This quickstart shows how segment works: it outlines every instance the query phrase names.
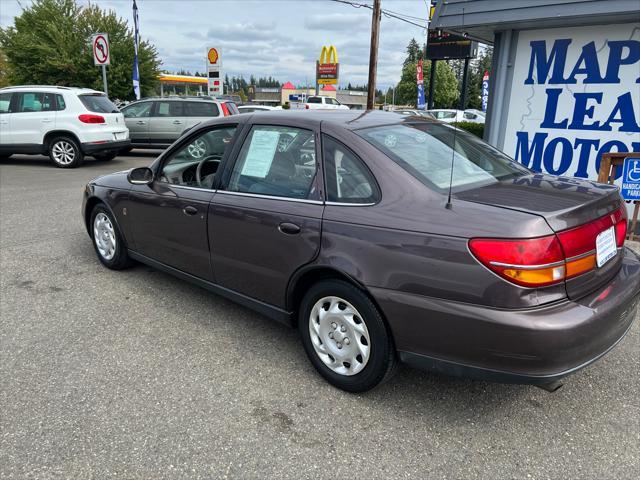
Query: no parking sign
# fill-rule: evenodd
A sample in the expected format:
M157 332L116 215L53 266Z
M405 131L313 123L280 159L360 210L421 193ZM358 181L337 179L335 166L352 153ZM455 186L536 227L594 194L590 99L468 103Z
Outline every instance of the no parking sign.
M640 200L640 157L634 158L625 158L623 172L621 194L625 200Z
M95 34L92 38L92 47L94 59L94 64L98 66L105 65L110 65L110 56L108 36L106 33Z

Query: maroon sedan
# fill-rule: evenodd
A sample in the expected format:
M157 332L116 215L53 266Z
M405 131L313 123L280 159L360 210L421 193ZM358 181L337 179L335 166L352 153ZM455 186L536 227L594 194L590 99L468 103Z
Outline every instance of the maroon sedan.
M333 385L349 391L365 391L389 377L397 360L445 373L552 387L563 377L597 360L621 340L633 322L640 294L640 257L623 247L627 226L627 212L616 187L593 182L534 173L470 134L432 120L383 112L317 112L299 111L240 115L209 121L188 132L149 166L96 178L86 186L82 214L100 261L109 268L122 269L135 260L176 275L299 329L306 352L318 372ZM188 150L194 142L206 146L206 154L195 160Z

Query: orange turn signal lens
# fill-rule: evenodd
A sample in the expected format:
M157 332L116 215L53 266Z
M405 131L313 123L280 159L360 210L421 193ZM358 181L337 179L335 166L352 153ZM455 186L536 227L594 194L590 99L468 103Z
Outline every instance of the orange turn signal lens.
M502 270L502 274L512 279L521 285L529 287L536 287L550 285L558 282L564 280L565 276L565 266L563 265L553 267L537 269L529 269L507 268Z
M567 261L566 266L566 277L571 278L582 274L595 269L596 265L596 256L597 255L593 254L576 260L571 260Z

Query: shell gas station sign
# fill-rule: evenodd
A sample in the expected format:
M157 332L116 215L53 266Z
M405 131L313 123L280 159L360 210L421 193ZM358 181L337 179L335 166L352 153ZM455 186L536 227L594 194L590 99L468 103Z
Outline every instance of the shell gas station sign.
M206 63L207 67L208 85L208 95L213 96L218 96L223 94L223 89L220 54L218 48L210 47L207 51L207 59Z
M328 85L337 84L339 76L339 65L337 52L335 46L332 45L328 47L323 45L320 56L319 61L317 61L316 76L316 84Z

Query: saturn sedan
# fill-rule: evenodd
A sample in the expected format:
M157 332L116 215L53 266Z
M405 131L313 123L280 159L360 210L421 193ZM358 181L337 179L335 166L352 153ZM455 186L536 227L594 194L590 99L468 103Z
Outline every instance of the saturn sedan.
M306 353L317 371L333 385L351 392L367 391L389 377L398 361L449 374L554 388L563 377L597 360L621 340L633 322L640 294L640 258L624 246L628 215L617 188L589 181L534 173L466 132L428 118L383 112L303 111L237 115L211 120L190 130L149 166L96 178L86 186L82 214L99 260L110 269L122 269L137 260L247 306L299 330ZM196 160L188 151L195 142L205 146L205 154Z

